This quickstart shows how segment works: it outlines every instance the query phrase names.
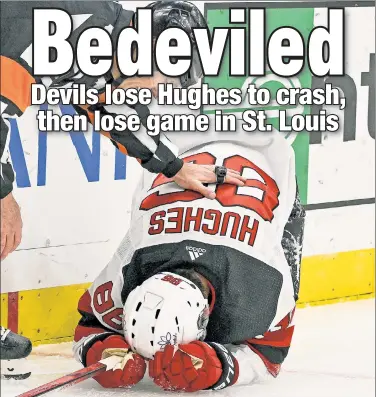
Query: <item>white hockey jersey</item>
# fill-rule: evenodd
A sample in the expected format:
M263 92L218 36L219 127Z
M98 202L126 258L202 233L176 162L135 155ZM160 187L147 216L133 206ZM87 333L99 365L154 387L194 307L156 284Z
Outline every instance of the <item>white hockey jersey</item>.
M181 156L184 160L198 164L223 165L238 171L247 178L246 186L212 185L217 198L209 201L198 193L184 190L164 176L144 172L133 199L131 224L128 232L112 259L80 301L79 308L83 318L76 331L76 352L88 337L91 342L98 330L122 333L122 314L124 302L131 291L152 275L161 271L172 271L180 266L191 267L205 276L216 289L216 303L209 322L208 340L225 344L233 344L238 355L245 355L243 361L264 362L260 367L276 375L290 345L293 329L291 321L296 299L296 286L292 270L299 274L301 246L296 247L293 257L293 263L289 263L283 243L284 235L294 213L294 217L302 217L302 212L293 211L297 201L294 153L289 144L280 135L273 135L258 145L249 145L226 141L207 143L190 150ZM239 382L250 382L249 373L241 376ZM302 229L293 243L301 241Z

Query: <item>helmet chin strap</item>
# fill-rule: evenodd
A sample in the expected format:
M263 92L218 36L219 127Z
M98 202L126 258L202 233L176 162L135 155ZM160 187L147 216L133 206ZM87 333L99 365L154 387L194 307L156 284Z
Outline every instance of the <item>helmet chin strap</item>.
M216 301L216 293L214 288L212 284L205 278L205 280L210 290L208 298L209 304L209 313L210 315L213 311Z

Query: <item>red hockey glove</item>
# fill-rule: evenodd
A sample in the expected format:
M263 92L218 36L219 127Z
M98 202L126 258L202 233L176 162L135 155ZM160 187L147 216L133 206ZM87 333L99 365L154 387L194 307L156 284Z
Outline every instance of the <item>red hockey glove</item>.
M121 335L112 335L101 341L97 341L91 346L86 355L86 365L88 366L113 355L123 356L123 360L117 369L110 370L93 377L103 388L113 388L130 387L138 383L143 379L146 369L146 364L144 359L139 355L132 352L129 345Z
M154 359L149 362L149 375L153 379L155 384L166 390L193 392L207 389L220 390L235 383L238 377L238 364L236 360L228 350L224 346L213 343L210 344L198 341L184 345L180 345L176 351L172 345L167 346L163 352L157 352Z

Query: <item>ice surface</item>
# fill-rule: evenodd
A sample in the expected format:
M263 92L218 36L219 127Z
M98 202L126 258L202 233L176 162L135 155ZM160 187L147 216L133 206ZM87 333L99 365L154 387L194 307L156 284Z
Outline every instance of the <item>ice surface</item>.
M220 392L215 392L215 396L222 397L368 397L375 396L375 300L352 302L298 310L296 316L296 328L292 347L279 377L263 384L241 387L231 387ZM71 357L71 345L67 344L36 347L29 359L30 365L33 374L29 379L22 381L1 381L1 397L12 397L75 370L81 367ZM125 395L132 397L156 397L167 394L157 389L148 379L132 390L103 390L94 380L87 380L82 383L63 390L53 392L48 395L104 397ZM193 397L213 392L203 392L189 395Z

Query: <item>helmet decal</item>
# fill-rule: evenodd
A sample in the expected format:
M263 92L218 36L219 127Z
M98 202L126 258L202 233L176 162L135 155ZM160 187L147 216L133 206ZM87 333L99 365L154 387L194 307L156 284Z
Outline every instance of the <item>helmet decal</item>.
M163 350L169 345L177 346L177 334L172 334L169 332L165 335L167 336L161 336L159 341L158 344L161 348L159 349Z

